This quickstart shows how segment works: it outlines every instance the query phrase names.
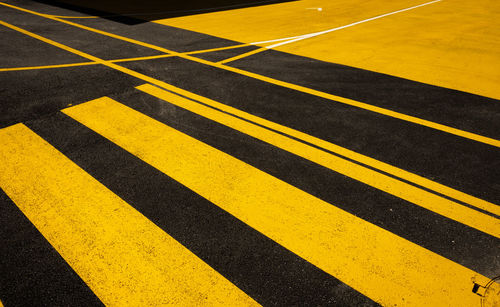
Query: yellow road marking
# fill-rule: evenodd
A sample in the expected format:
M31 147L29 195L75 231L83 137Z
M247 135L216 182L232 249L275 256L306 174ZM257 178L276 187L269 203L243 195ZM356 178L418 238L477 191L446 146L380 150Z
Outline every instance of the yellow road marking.
M21 123L0 131L0 186L51 244L106 305L113 306L149 306L171 304L188 306L211 305L257 305L252 299L141 214L97 181L45 141Z
M96 18L100 18L97 16L64 16L60 15L44 14L40 14L46 17L64 18L65 19L85 19Z
M456 199L464 199L481 208L488 208L492 207L488 203L468 195L435 183L419 176L406 172L399 172L399 169L347 150L324 141L319 140L305 134L301 134L308 142L311 140L317 143L321 141L323 146L328 150L339 151L343 152L346 156L350 155L355 157L364 163L367 162L375 165L386 171L394 172L404 178L409 178L414 181L423 186L430 186L445 194L450 194L456 196ZM0 20L0 24L63 49L122 72L156 85L166 89L172 89L178 93L180 89L174 87L164 82L139 73L129 69L101 59L85 53L30 32L4 22ZM219 107L228 109L235 114L242 111L219 104ZM277 125L259 118L253 117L252 120L256 119L267 124ZM200 101L207 101L214 102L197 95L196 94L195 99L200 99ZM299 132L287 128L287 133L299 134ZM181 94L186 95L195 95L182 90Z
M267 120L210 99L179 88L169 84L166 89L183 96L200 102L249 121L293 137L348 158L408 181L476 207L494 214L500 217L500 206L486 201L430 180L426 178L412 173L350 150L296 130ZM147 93L168 101L173 97L170 93L146 84L136 88Z
M405 121L424 126L465 138L491 145L496 147L500 147L500 141L495 139L483 136L426 120L394 111L386 109L350 99L330 94L298 85L268 77L247 71L197 58L189 55L180 53L147 43L125 37L57 18L48 16L29 10L1 2L0 5L2 5L67 24L93 32L139 45L167 53L176 55L182 58L210 66L219 68L279 86L295 90L336 102L345 104ZM2 22L2 24L13 29L20 28ZM29 32L33 38L36 34ZM64 48L69 51L68 47ZM154 82L146 81L152 83Z
M0 68L0 72L9 71L34 70L37 69L46 69L57 68L72 67L81 66L96 65L101 63L93 62L83 62L79 63L59 64L54 65L38 66L22 67L4 68ZM110 60L108 62L114 63L134 61L138 61L154 59L170 57L177 56L172 54L160 54L162 55L149 56L129 58ZM205 53L224 50L233 49L249 46L249 44L240 44L224 47L207 49L185 52L185 54L194 54Z
M109 62L116 63L121 62L138 61L154 59L170 57L171 57L175 56L171 54L159 54L161 55L147 56L141 57L127 58L121 59L109 60Z
M309 94L329 100L349 105L377 113L412 123L424 126L458 136L487 144L496 147L500 147L500 141L495 139L483 136L451 127L397 112L372 105L341 97L316 90L293 84L242 70L221 64L213 64L210 66L222 67L229 71L237 73L263 81ZM209 61L208 63L203 63L208 65Z
M453 195L456 199L463 200L480 208L485 208L489 211L496 210L494 205L455 190L433 182L422 177L398 169L389 165L353 152L343 148L307 135L291 129L272 123L230 107L217 103L217 107L237 115L239 114L248 117L257 122L263 123L273 128L285 129L285 133L296 136L314 144L318 143L325 148L349 157L353 157L363 163L374 166L380 169L396 175L402 178L408 179L417 183L423 186L429 187L446 195ZM8 27L30 36L38 39L101 64L138 78L166 89L175 91L203 102L214 103L216 102L205 98L174 87L164 82L115 64L90 55L30 32L4 22L0 20L0 24Z
M180 53L183 54L190 55L194 54L205 53L216 51L219 51L232 49L239 48L243 47L250 46L250 44L244 43L243 44L239 44L225 47L220 47L208 49L201 50L188 52Z
M98 18L100 17L94 16L63 16L49 15L45 15L48 16L59 18L70 19L89 19Z
M288 249L371 298L384 305L443 306L474 306L478 301L478 297L472 293L472 279L489 280L477 273L363 220L267 174L235 158L104 96L99 99L66 109L63 112L156 168Z
M452 201L380 173L330 154L316 148L253 124L205 106L182 97L155 87L151 85L141 85L138 89L185 109L249 135L337 172L403 199L454 220L494 236L500 238L500 220Z
M269 50L265 47L262 47L257 49L238 55L218 62L216 63L218 64L226 64L230 62L250 56L264 51Z
M99 64L100 63L92 62L82 62L78 63L60 64L51 65L35 66L21 67L1 68L0 67L0 72L15 71L32 70L45 69L60 68L71 67L75 67L93 65Z

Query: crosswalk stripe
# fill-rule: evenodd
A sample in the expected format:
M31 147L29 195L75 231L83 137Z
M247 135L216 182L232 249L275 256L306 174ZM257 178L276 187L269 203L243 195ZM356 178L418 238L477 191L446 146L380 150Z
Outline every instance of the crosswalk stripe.
M24 125L18 124L0 131L0 186L45 237L106 305L113 306L140 306L170 304L193 306L204 304L213 305L258 305L252 299L167 234L76 165Z
M327 150L374 168L434 191L489 212L494 214L500 217L500 206L454 189L405 170L361 154L310 135L265 119L240 110L230 106L182 89L169 84L163 84L162 87L177 94L202 103L212 107L268 128L282 133ZM148 84L145 84L137 87L137 89L164 100L175 96L168 92ZM179 99L173 99L174 102ZM194 108L191 108L192 113ZM202 108L195 108L199 110Z
M440 193L493 213L499 212L500 208L496 205L473 196L445 186L422 177L368 157L361 155L336 145L300 133L298 138L305 137L310 143L320 143L320 147L336 152L341 151L341 155L350 156L355 160L362 161L367 164L399 177ZM0 21L0 25L7 27L67 51L81 56L113 69L156 85L166 89L171 89L172 86L160 80L150 77L127 68L91 55L23 29L2 21ZM228 66L216 64L184 54L173 52L171 53L181 57L193 59L203 64L210 63L220 68L233 69ZM444 131L452 134L461 135L452 131L462 131L454 128L448 131L438 128L447 126L433 123L429 127ZM499 147L500 141L489 138L485 138L485 143ZM319 96L309 91L304 91L307 93L329 99L327 94ZM298 134L292 129L286 129L287 133ZM429 121L419 120L413 123L423 124ZM462 136L466 137L473 134L466 132ZM273 83L277 85L284 85L282 81ZM291 87L291 89L299 90L300 86ZM262 81L266 81L269 77L263 77ZM414 118L410 116L404 115L403 117ZM261 118L260 122L267 122ZM274 124L275 128L280 125ZM378 107L373 107L376 109L382 109ZM103 34L101 30L97 32ZM0 1L0 5L4 5ZM251 75L245 75L251 77ZM481 138L485 137L477 136Z
M354 216L218 150L104 96L96 100L63 110L66 114L115 143L192 190L288 249L374 300L385 305L399 305L472 306L478 303L478 297L471 292L472 279L486 281L488 278Z
M163 173L63 113L57 113L52 116L25 124L33 131L146 217L255 300L265 306L296 306L300 301L315 306L331 305L333 301L342 306L353 302L365 306L373 306L373 301L263 235ZM491 242L491 237L470 229L457 243L457 248L462 249L459 243L474 233ZM179 109L177 115L182 117L183 125L191 126L189 119L179 113L189 113ZM141 93L141 97L156 103L156 99ZM223 137L228 144L235 144L236 139L229 140ZM465 264L473 270L478 266ZM192 114L184 114L194 118L199 116ZM132 99L135 103L141 99ZM128 99L124 99L127 103L132 102ZM472 238L479 240L476 235Z
M0 265L0 297L6 306L67 306L69 301L74 306L99 307L105 306L46 239L36 228L10 198L0 188L0 240L1 244L0 249L1 260Z
M454 220L487 233L496 237L500 237L500 220L447 199L396 179L335 156L313 147L256 125L205 106L180 96L147 84L138 87L138 89L152 95L195 113L247 134L307 159L332 170L338 172L381 190L401 198ZM496 209L494 204L491 209Z

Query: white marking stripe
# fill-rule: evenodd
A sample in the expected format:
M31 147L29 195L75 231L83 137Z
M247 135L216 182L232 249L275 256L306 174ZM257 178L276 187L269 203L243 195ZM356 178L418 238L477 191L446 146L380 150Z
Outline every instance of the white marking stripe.
M274 42L281 41L286 41L268 46L264 47L270 49L277 47L287 44L295 42L309 38L325 34L357 25L392 15L421 7L442 1L443 0L436 0L429 2L403 9L381 15L346 25L330 29L318 32L312 33L296 36L271 40L250 43L255 45Z

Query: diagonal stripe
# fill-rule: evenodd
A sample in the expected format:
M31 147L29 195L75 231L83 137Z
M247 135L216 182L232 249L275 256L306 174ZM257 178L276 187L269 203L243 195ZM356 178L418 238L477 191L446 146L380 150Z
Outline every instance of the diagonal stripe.
M5 71L32 70L35 69L44 69L55 68L72 67L94 65L101 64L96 62L82 62L80 63L59 64L53 65L32 66L20 67L14 67L0 68L0 72ZM109 62L114 63L129 62L150 60L157 59L172 57L177 55L169 54L158 54L160 55L155 55L123 59L109 60ZM199 50L185 52L185 54L193 54L206 53L231 49L235 49L245 47L250 45L248 44L241 44L225 47L215 48Z
M397 14L418 8L432 4L442 1L443 0L435 0L429 2L407 8L388 13L377 16L360 21L356 22L346 25L318 32L301 35L297 37L292 37L291 39L284 42L277 43L270 46L264 47L269 49L276 48L280 46L296 42L302 40L333 32L336 31L351 27L368 22L389 16ZM286 38L282 39L277 39L276 41L286 40ZM257 43L252 43L255 44Z
M244 58L267 50L269 50L263 47L263 48L256 49L239 55L233 57L217 62L217 64L226 64L230 62L236 61L236 60Z
M0 131L0 186L39 230L107 306L141 306L171 304L190 306L207 305L257 305L254 301L175 240L81 169L21 123Z
M11 71L36 70L41 69L43 69L62 68L69 67L75 67L93 65L99 64L95 62L81 62L79 63L58 64L53 65L33 66L20 67L16 67L0 68L0 72Z
M59 113L47 118L30 122L28 127L117 195L124 200L255 300L265 306L296 306L298 302L306 302L312 306L324 306L335 302L342 306L356 301L365 306L372 306L374 302L303 259L292 253L179 183L63 113ZM457 245L472 233L479 233L471 229L461 240L457 240ZM143 94L144 99L154 101L155 99ZM182 116L184 124L190 121L186 117ZM193 118L198 118L193 114L184 114ZM179 109L177 113L189 113ZM476 249L466 244L466 248ZM478 266L467 266L474 269Z
M53 17L67 19L87 19L100 18L97 16L63 16L55 15L45 14L45 16L49 17Z
M0 68L0 72L9 71L34 70L37 69L63 68L66 67L76 67L81 66L96 65L101 63L93 62L83 62L79 63L58 64L54 65L35 66L27 67L16 67ZM162 58L177 56L172 54L159 54L161 55L148 56L129 58L118 59L112 60L108 62L115 63L146 60ZM248 44L239 44L225 47L215 48L185 52L185 54L196 54L227 50L231 49L235 49L245 47L250 45Z
M441 131L496 147L500 147L500 140L487 137L474 133L462 130L423 119L365 103L350 99L330 94L313 89L268 77L226 65L205 60L190 55L177 52L161 47L104 31L82 25L66 20L54 17L47 16L43 14L1 2L0 4L18 10L50 19L86 30L103 35L163 52L176 55L182 58L235 73L276 85L305 93L326 99L332 101L363 109L412 123ZM0 22L3 25L34 37L34 34L4 22ZM54 42L56 46L61 46L62 44ZM162 86L154 82L147 81L157 85ZM68 47L62 48L69 51ZM81 51L78 54L83 56ZM121 69L117 69L123 72L125 72ZM44 41L49 42L46 38Z
M63 110L63 112L140 158L288 249L383 305L448 306L472 306L478 302L478 297L471 292L472 278L487 280L479 274L337 208L220 151L106 97Z
M272 128L285 133L291 135L300 139L304 139L311 143L353 159L382 170L390 174L394 174L399 177L418 184L467 203L490 212L497 212L496 205L466 194L450 188L422 177L381 162L327 142L307 135L303 133L275 124L271 123ZM158 80L116 64L101 59L56 42L4 22L0 20L0 24L63 49L81 56L124 73L169 90L178 91L187 96L204 102L210 105L213 101L205 98L174 87L162 81ZM248 117L248 114L227 106L217 103L217 107L223 110L229 110L237 115L244 114L243 117ZM259 122L265 126L269 126L270 122L251 115L251 121ZM489 143L495 146L500 145L500 141L489 139Z
M500 216L500 207L496 205L442 185L432 181L354 152L292 129L260 118L239 110L206 98L172 86L168 89L190 98L195 99L210 106L247 120L242 120L199 104L175 94L171 93L148 84L136 88L144 92L174 104L195 113L245 133L340 173L445 216L500 238L500 221L496 219L439 196L337 157L297 141L291 140L277 133L262 128L247 121L266 127L355 160L398 177L415 183L443 194L471 204L479 208L494 214Z
M1 244L0 251L1 256L0 267L0 297L6 306L68 306L68 301L73 306L100 307L104 306L98 298L85 283L50 244L15 204L0 188L0 240Z

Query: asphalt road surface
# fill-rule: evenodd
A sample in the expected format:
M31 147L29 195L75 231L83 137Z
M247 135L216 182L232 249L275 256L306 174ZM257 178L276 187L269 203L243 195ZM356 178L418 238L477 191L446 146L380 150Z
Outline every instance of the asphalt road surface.
M172 2L52 1L0 1L0 306L155 306L159 305L376 306L496 306L500 284L487 282L500 275L500 45L490 40L500 19L498 3L484 0L469 8L470 1L445 0L432 2L403 0L388 4L366 1L200 1L174 6ZM418 27L420 22L430 25L442 20L435 32ZM471 26L458 26L461 17ZM456 5L453 13L446 6Z

